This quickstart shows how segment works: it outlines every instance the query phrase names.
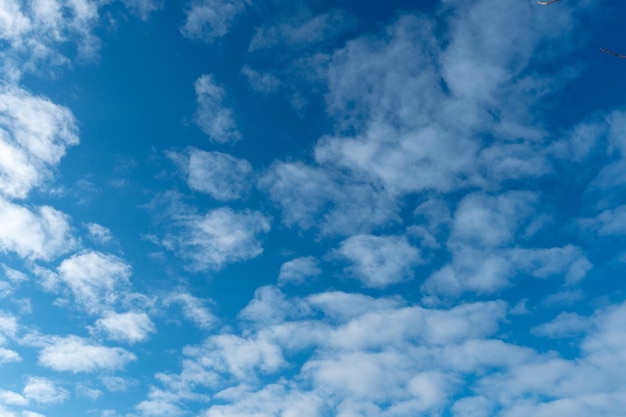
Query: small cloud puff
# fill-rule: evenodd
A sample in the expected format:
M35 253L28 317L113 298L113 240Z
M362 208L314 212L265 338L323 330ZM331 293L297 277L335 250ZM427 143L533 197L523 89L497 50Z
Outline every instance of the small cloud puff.
M405 237L392 236L356 235L343 241L336 253L353 263L346 271L353 277L360 280L366 287L381 288L410 279L413 275L412 268L422 262L419 250L408 243Z
M223 87L214 82L212 75L203 75L194 83L198 106L195 116L196 123L212 142L223 143L230 143L235 142L241 139L241 135L237 128L231 109L227 108L223 103L226 96L226 93Z
M188 185L191 189L205 193L220 201L230 201L242 198L250 187L250 176L253 170L249 162L245 160L235 158L228 154L219 152L206 152L192 147L183 153L169 152L168 155L186 175Z
M292 283L296 285L304 283L307 278L316 277L321 273L321 270L316 259L311 256L306 257L302 257L291 260L282 264L280 270L278 280L280 284Z
M69 397L69 392L61 387L57 386L54 382L46 378L40 377L29 377L23 391L24 398L42 404L53 404L62 402Z
M43 366L52 369L56 371L78 373L84 372L89 373L104 370L115 370L123 368L130 362L136 360L136 356L132 353L120 347L111 347L95 344L86 339L74 335L70 335L65 337L53 337L48 340L39 354L39 363Z

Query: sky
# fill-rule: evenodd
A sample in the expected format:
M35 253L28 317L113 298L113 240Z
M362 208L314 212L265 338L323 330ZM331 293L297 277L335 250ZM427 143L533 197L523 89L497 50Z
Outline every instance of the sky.
M600 47L626 54L622 1L562 0L544 7L531 0L335 0L0 0L0 417L527 417L619 417L626 408L626 294L624 285L626 261L626 61L602 52Z

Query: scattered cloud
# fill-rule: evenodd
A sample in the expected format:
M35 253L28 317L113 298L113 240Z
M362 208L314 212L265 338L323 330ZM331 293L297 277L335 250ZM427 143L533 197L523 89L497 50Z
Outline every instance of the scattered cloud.
M211 42L226 35L235 18L245 10L247 4L247 0L192 0L190 8L186 12L186 19L181 31L183 35L191 39L207 42Z
M215 83L212 75L204 75L197 79L194 85L195 89L198 106L195 116L195 121L201 129L209 138L212 142L223 143L230 143L235 142L241 139L241 135L237 128L232 111L224 105L226 93L223 87Z
M533 334L540 336L544 336L552 338L560 338L579 335L587 331L589 328L590 323L588 319L575 313L562 312L551 321L537 326L532 329Z
M281 265L278 278L279 283L283 285L287 283L298 285L304 283L307 279L316 277L321 274L321 270L316 259L310 255L306 257L299 257L286 262Z
M230 263L243 261L254 258L264 252L258 235L270 231L270 223L268 217L257 211L247 211L237 212L225 207L212 210L204 215L189 215L179 216L173 220L178 231L174 234L169 234L163 239L163 243L166 247L175 251L180 257L189 261L189 267L194 270L219 270Z
M256 91L263 94L271 94L277 91L280 85L280 80L270 73L266 72L260 72L253 69L250 66L246 65L242 69L242 73L246 78L251 88Z
M83 308L92 313L98 313L117 303L124 295L123 289L128 288L131 271L130 266L117 257L94 251L85 251L64 260L58 267L58 279L70 289L76 302Z
M68 216L48 206L38 207L33 211L23 206L12 203L0 197L0 251L15 253L23 258L34 260L50 260L77 247L78 243L74 237L70 226Z
M51 337L40 352L38 360L40 365L52 369L56 371L78 373L84 372L88 373L105 370L115 370L124 368L128 363L137 359L135 355L120 347L110 347L93 343L86 339L74 335L70 335L65 337Z
M194 190L206 193L220 201L228 201L240 199L250 190L250 179L253 169L248 161L235 158L230 155L219 152L207 152L194 148L190 148L184 153L169 152L169 156L177 163L186 176L189 187Z
M23 394L26 399L42 404L53 404L65 401L69 396L69 392L63 388L57 385L52 381L46 378L40 377L29 377L23 390Z
M40 187L50 181L52 169L57 165L69 146L78 144L77 130L74 118L69 109L53 103L44 97L35 96L23 89L9 84L0 84L0 194L9 198L25 198L33 188Z
M336 251L341 256L351 262L351 266L347 268L347 272L353 277L360 280L366 287L381 288L413 278L412 268L423 262L418 249L409 244L406 238L397 236L356 235L344 240Z
M184 317L189 320L202 329L207 329L213 326L217 319L205 305L205 301L194 296L188 292L184 291L179 291L169 295L164 299L164 303L168 306L172 304L180 304Z
M133 343L145 341L150 337L150 334L156 332L155 326L148 315L145 312L132 311L124 313L112 313L114 312L105 313L104 317L96 320L95 328L105 333L109 339L122 342Z
M164 0L123 0L124 5L138 15L141 19L146 20L149 18L150 14L163 8L164 4Z
M0 69L5 78L14 81L19 80L24 72L45 73L57 67L70 66L73 59L83 60L95 58L100 45L99 40L92 31L99 21L99 8L101 2L94 0L66 1L62 0L52 0L43 2L33 1L20 2L10 0L0 3L0 38L4 42L0 55L2 62ZM67 48L62 48L69 43L73 44L76 54L68 54Z
M249 51L253 51L285 45L294 48L299 48L322 42L327 41L351 29L357 21L342 10L332 10L332 11L313 16L307 12L303 12L298 16L290 16L288 18L267 24L257 28L255 34L250 42Z
M89 234L89 238L97 243L105 244L111 241L113 237L110 229L96 223L88 223L86 226Z

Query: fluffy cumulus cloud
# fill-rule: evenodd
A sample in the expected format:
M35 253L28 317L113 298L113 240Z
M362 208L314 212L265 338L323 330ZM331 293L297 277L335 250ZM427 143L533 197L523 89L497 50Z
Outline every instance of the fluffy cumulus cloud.
M99 8L103 2L91 0L68 1L64 0L50 0L46 1L32 0L23 1L7 0L0 3L0 38L3 42L3 47L0 53L3 61L0 70L6 78L15 80L20 78L23 72L45 72L51 68L70 65L72 58L93 59L99 48L99 39L92 33L99 20ZM68 56L68 50L62 47L69 43L75 44L76 53Z
M67 108L53 103L46 98L35 96L23 89L3 83L0 87L0 193L7 198L25 198L33 188L41 186L50 180L52 170L65 154L67 147L78 143L77 131L73 115Z
M299 257L286 262L281 265L278 278L279 283L283 284L287 283L296 284L301 284L310 278L314 278L321 274L321 270L316 259L310 255L306 257Z
M162 399L169 393L168 404L174 408L185 398L191 399L207 387L215 391L219 403L209 407L203 416L252 414L272 409L273 413L298 412L314 416L343 408L348 416L362 407L392 415L404 415L438 410L458 388L458 377L469 371L463 360L449 362L455 353L441 350L444 345L470 356L478 353L482 361L504 361L507 354L524 357L524 352L489 338L496 330L505 313L505 304L496 302L468 304L446 311L403 306L401 300L378 300L357 294L337 293L324 293L301 299L285 299L276 289L264 288L240 315L245 320L259 316L258 311L283 311L283 317L274 315L274 320L258 319L241 335L231 333L210 336L203 345L186 348L182 372L162 378L163 388L153 388L153 397L159 392ZM290 358L307 352L307 358L296 372L297 378L287 381L280 377ZM320 315L323 320L310 320L311 316ZM502 356L498 359L489 359L495 352Z
M351 262L348 272L354 277L362 281L365 286L380 288L409 279L413 276L412 267L422 262L419 250L408 243L404 237L390 236L356 235L344 240L336 252Z
M94 251L87 251L75 255L63 261L58 268L58 280L70 289L76 303L89 312L97 313L108 307L116 304L124 294L124 290L128 287L131 270L130 266L117 257Z
M78 243L74 237L70 226L68 216L48 206L39 207L32 211L28 208L8 201L0 196L0 251L7 253L14 253L23 258L35 260L49 260L69 251L76 247Z
M259 181L259 187L268 193L270 197L282 209L283 221L286 225L303 229L319 227L323 235L348 235L369 232L378 227L399 221L397 200L386 189L351 178L339 175L333 172L299 162L275 162L266 172Z
M156 331L154 324L145 312L130 311L125 313L106 313L103 318L97 320L95 328L106 334L109 339L131 343L141 342L149 338L150 334Z
M95 242L104 244L109 242L113 239L111 231L107 228L103 226L96 223L90 223L86 225L87 231L88 229L89 238Z
M210 195L217 200L222 201L236 200L243 197L250 187L250 177L252 173L252 166L246 160L234 158L230 155L219 152L207 152L191 147L185 154L169 153L170 157L177 163L186 176L189 187L193 189Z
M277 415L282 413L317 416L332 412L342 415L385 415L401 417L424 413L440 413L446 410L456 417L483 415L521 416L529 412L542 416L565 410L579 416L615 415L623 404L623 377L616 366L624 360L621 351L624 331L618 324L623 317L623 306L601 309L590 317L578 319L587 323L584 328L578 327L577 334L583 334L578 358L566 359L505 342L496 335L506 316L506 305L501 302L472 303L442 310L403 305L402 300L376 299L356 294L322 293L302 299L283 299L277 304L277 297L257 296L253 303L266 303L265 309L281 309L289 314L275 321L259 321L240 335L230 333L211 336L200 346L186 347L181 373L160 375L162 387L153 387L149 398L138 407L143 415L158 415L158 408L183 413L179 406L186 401L205 401L203 394L208 389L214 392L214 402L200 415L207 416L233 416L247 414ZM294 376L286 379L281 372L291 358L306 353L306 358L295 370ZM346 310L358 302L363 308ZM316 313L322 319L310 320Z
M236 212L229 208L219 208L210 211L204 215L190 215L178 216L175 220L177 231L166 236L163 241L164 245L173 250L180 256L189 261L189 267L194 270L218 270L230 263L243 261L254 258L263 252L260 235L270 230L270 223L268 217L257 211L248 211Z
M40 417L47 407L59 414L87 413L104 417L378 416L521 417L614 417L626 410L626 306L618 277L626 258L620 243L626 231L626 111L593 109L601 95L585 93L609 82L598 76L579 90L576 77L611 73L573 58L589 32L582 27L600 10L589 1L558 2L546 8L525 2L447 0L417 7L416 13L383 2L367 12L355 3L343 10L328 2L221 0L190 0L182 3L159 0L0 0L0 105L0 367L8 379L0 384L0 417ZM120 131L136 133L138 125L164 133L149 144L155 157L147 164L142 134L122 146L104 129L116 174L125 170L118 161L137 161L135 173L113 196L99 145L92 114L121 98L116 91L91 101L98 90L82 83L100 70L83 70L62 88L48 87L48 77L63 81L58 69L96 56L100 34L110 46L129 36L128 45L142 50L108 47L105 57L135 67L118 75L103 66L120 85L134 86L136 74L150 73L149 85L171 85L150 97L154 105L118 113ZM72 207L72 181L91 184L101 200ZM86 145L81 157L62 159L78 139L79 121ZM20 86L36 87L74 108L80 122L69 109ZM179 126L194 111L190 137L165 127ZM242 141L242 133L256 130L259 142ZM144 67L158 57L163 72ZM157 32L159 49L144 48ZM586 106L562 107L576 100L583 96ZM56 187L57 172L71 182ZM110 113L96 116L111 124Z
M69 392L52 381L46 378L40 377L29 377L23 390L23 394L26 399L39 403L46 404L52 404L65 401L69 396Z
M98 344L77 336L71 335L64 337L51 337L40 352L38 359L39 364L45 367L56 371L76 373L84 372L88 373L106 370L116 370L124 368L130 362L136 360L136 356L132 353L120 347L111 347Z
M510 285L515 276L523 275L538 278L562 277L566 283L575 283L582 279L593 266L579 246L569 245L562 247L518 247L513 242L523 243L535 233L537 225L534 214L537 198L537 193L512 191L493 196L480 193L473 193L464 197L457 206L452 218L448 220L450 231L447 246L452 257L451 262L431 275L422 287L427 294L451 296L458 295L468 290L480 293L492 293Z
M237 128L232 111L225 104L226 93L223 87L215 82L212 75L204 75L197 79L194 85L198 104L198 108L195 117L195 121L204 133L208 136L211 141L219 143L228 143L237 141L241 139L241 135Z

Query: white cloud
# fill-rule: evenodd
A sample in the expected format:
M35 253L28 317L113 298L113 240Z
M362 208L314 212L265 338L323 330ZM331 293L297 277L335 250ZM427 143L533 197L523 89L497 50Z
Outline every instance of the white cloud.
M152 12L157 11L163 8L164 4L164 0L123 0L124 5L144 20L147 20Z
M94 223L88 223L86 226L89 234L89 238L94 241L98 243L104 244L109 242L113 239L110 229L98 224Z
M252 89L263 94L270 94L276 92L280 85L280 80L270 73L266 72L260 72L253 69L250 66L246 65L242 69L242 74L247 78L248 82Z
M191 321L202 329L207 329L213 326L217 319L204 304L206 303L202 300L185 291L180 291L171 294L164 299L165 305L180 304L181 306L184 317Z
M361 280L364 285L368 287L381 288L413 278L412 268L422 262L419 250L409 244L406 238L397 236L356 235L349 238L342 242L336 252L353 264L348 268L348 272L355 278Z
M195 116L195 121L204 133L208 136L211 141L219 143L230 143L235 142L241 139L241 135L238 130L231 110L224 105L224 101L226 93L223 87L215 83L212 75L202 75L194 84L198 106Z
M73 60L93 59L99 47L99 40L92 32L99 19L99 11L100 1L84 0L33 0L22 2L8 0L0 3L0 38L4 44L3 50L0 54L2 61L0 69L5 79L18 80L24 72L47 73L60 66L69 66ZM74 44L77 53L64 55L68 52L67 44Z
M250 188L250 177L253 170L251 165L245 160L235 158L227 154L219 152L206 152L195 148L191 148L184 154L170 153L170 157L176 161L187 177L187 182L190 188L202 192L207 193L217 200L222 201L236 200L242 198Z
M496 196L489 196L482 194L471 194L465 197L459 204L455 213L451 235L451 241L475 245L479 247L495 247L507 245L513 241L516 232L522 221L526 220L534 211L533 206L537 199L537 195L530 192L518 192L512 191Z
M73 373L86 372L94 372L104 370L115 370L123 368L131 361L136 360L136 356L122 348L118 347L110 347L91 343L87 340L73 335L65 337L52 337L39 354L39 363L43 366L58 371L68 371Z
M1 263L0 266L2 269L4 276L0 278L0 298L5 297L12 295L18 285L23 282L29 279L27 275L19 271L9 267Z
M27 208L10 202L0 197L0 251L17 253L20 257L35 260L50 260L77 247L77 242L72 235L68 216L48 206L41 206L32 211Z
M21 412L22 417L47 417L39 413L25 410Z
M331 11L313 16L305 12L295 16L289 16L289 18L265 25L257 29L255 34L250 42L249 51L252 51L284 45L296 48L303 47L329 40L350 29L354 26L354 19L347 15L344 11L338 10Z
M260 255L263 251L258 235L270 231L269 219L257 211L250 211L236 212L228 208L217 208L204 215L192 215L180 216L175 219L175 225L180 228L178 234L170 234L163 239L163 243L169 248L175 250L181 257L190 261L190 268L197 270L205 270L210 269L219 270L229 263L246 261Z
M588 319L575 313L562 312L555 318L549 322L537 326L532 329L532 334L554 338L559 338L579 335L587 330L590 324Z
M17 393L12 391L0 390L0 404L7 405L13 405L24 406L28 404L28 400L21 395Z
M145 312L132 311L124 313L117 313L111 312L105 313L103 318L96 320L96 328L104 332L110 339L123 342L134 343L147 340L150 336L150 334L156 332L155 326L148 315Z
M20 355L16 352L15 351L0 347L0 364L2 364L14 362L20 362L22 359Z
M405 306L401 299L377 299L359 294L323 293L301 299L286 299L275 286L258 289L254 299L238 316L246 322L256 318L254 327L245 325L241 335L229 333L210 336L202 345L184 348L183 370L178 374L157 375L164 388L153 388L148 400L141 403L141 410L147 415L158 415L159 406L179 409L184 399L201 400L199 396L209 388L220 403L211 405L200 415L207 416L263 415L277 413L318 416L329 410L343 410L346 416L354 415L347 411L367 408L378 411L373 415L407 416L422 412L438 410L456 392L460 373L493 368L494 363L517 363L529 354L498 340L485 339L494 334L505 316L506 304L499 302L465 304L450 310L437 310ZM462 353L466 356L450 363ZM456 347L456 352L445 350Z
M181 29L182 34L188 38L210 42L226 35L236 16L243 12L248 2L245 0L192 0L191 6L186 13L186 20L184 25Z
M23 391L24 397L31 401L32 401L42 404L53 404L65 401L69 396L69 392L56 384L52 381L46 378L40 377L29 377Z
M321 274L321 270L316 259L310 255L306 257L302 257L296 258L282 264L280 268L278 279L279 283L283 284L288 283L298 285L304 283L309 278L316 277Z
M259 182L260 188L268 192L272 200L279 204L282 209L283 221L287 226L297 226L305 230L317 225L324 235L347 235L370 232L375 227L399 221L397 202L387 190L362 182L355 182L315 166L306 165L300 162L277 162L271 166Z
M18 87L5 84L0 87L0 193L9 198L25 198L32 188L43 186L51 177L51 172L64 155L67 147L78 143L77 130L72 113L66 108L53 103L46 98L35 96Z
M0 312L0 344L4 344L7 338L14 338L17 332L18 328L18 323L16 317L12 315L7 314Z
M127 391L131 383L127 380L121 377L115 376L101 376L101 380L104 386L108 391L113 392L122 392Z
M58 279L69 287L77 303L89 312L98 313L107 307L113 305L122 299L125 294L122 290L128 288L131 271L131 267L117 257L94 251L86 251L64 260L58 267Z

